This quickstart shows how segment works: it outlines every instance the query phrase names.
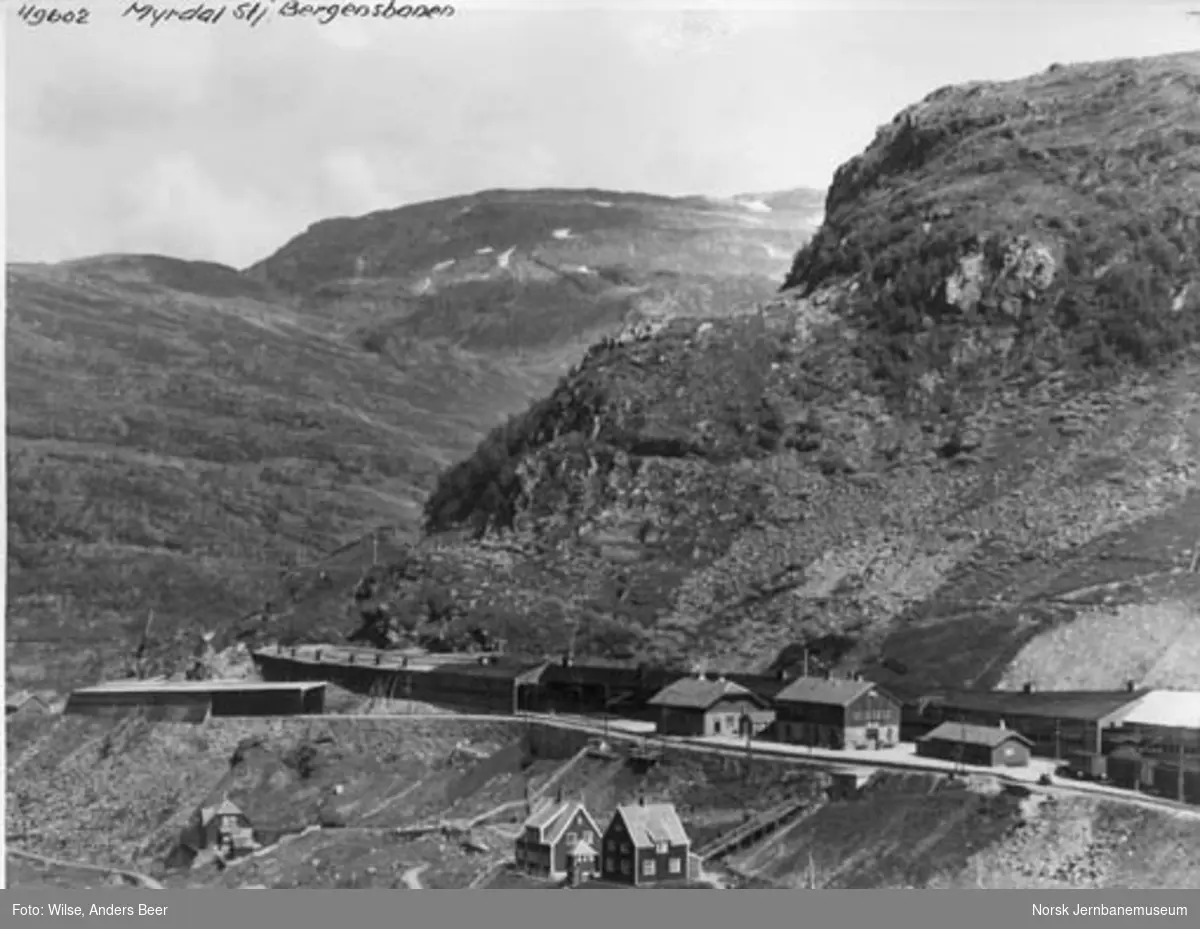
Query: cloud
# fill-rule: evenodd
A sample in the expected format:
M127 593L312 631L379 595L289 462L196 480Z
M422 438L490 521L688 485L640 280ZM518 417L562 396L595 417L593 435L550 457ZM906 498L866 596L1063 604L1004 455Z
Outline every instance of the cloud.
M252 252L264 253L292 231L282 228L280 210L250 189L237 189L207 173L191 153L181 152L155 158L144 170L136 172L117 189L113 207L125 215L113 247L118 251L165 253L179 258L237 261L235 257Z
M391 201L387 191L381 183L369 159L363 152L351 149L340 149L327 154L324 161L325 175L332 188L332 193L339 203L345 204L346 212L367 212L388 205Z
M460 6L458 17L438 22L347 20L327 26L277 19L252 30L229 19L216 27L146 28L114 16L98 17L94 28L24 30L7 45L7 246L15 259L49 260L127 248L250 264L321 218L385 209L408 202L503 186L590 186L672 193L724 193L826 183L839 162L856 153L897 109L941 85L976 78L1012 78L1060 61L1187 50L1196 36L1180 12L1149 4L1139 7L1050 6L1036 16L1036 31L1009 9L927 12L925 6L887 12L866 3L757 4L751 10L693 0L691 11L582 10L569 4Z

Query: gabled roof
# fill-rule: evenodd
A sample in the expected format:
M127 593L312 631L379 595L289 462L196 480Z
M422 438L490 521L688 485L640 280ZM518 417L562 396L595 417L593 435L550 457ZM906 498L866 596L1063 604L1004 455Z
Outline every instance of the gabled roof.
M525 824L526 828L535 828L539 830L545 844L553 845L561 840L571 822L572 822L581 811L592 827L593 832L598 834L601 830L582 802L577 801L558 801L547 803L527 819Z
M841 678L803 677L794 681L777 693L775 697L776 702L808 703L835 706L847 706L872 690L887 694L872 681Z
M690 840L673 804L667 803L657 803L619 806L614 816L622 819L633 844L639 848L652 846L659 842L666 842L672 845L690 845Z
M556 820L569 804L565 801L544 800L536 806L525 822L525 828L535 828L540 830L544 829Z
M8 691L6 695L6 708L18 709L33 701L45 703L39 696L28 690L17 690L15 691Z
M244 816L243 811L235 804L226 797L217 805L213 807L204 808L201 814L202 822L206 824L214 818L220 816L232 815L235 816Z
M1200 692L1181 690L1152 690L1125 709L1122 721L1125 725L1170 728L1194 728L1200 718Z
M1019 691L946 690L926 694L926 702L947 712L967 712L1081 721L1106 724L1119 723L1149 691L1142 689L1130 691L1034 691L1030 693Z
M678 680L664 688L648 701L650 705L703 710L707 710L722 699L728 697L748 697L758 702L762 701L746 687L723 678L717 679L686 677Z
M568 854L577 857L595 857L597 853L595 849L591 844L581 839L576 841L572 848L568 850Z
M944 722L925 735L918 737L918 742L931 741L946 741L959 743L980 745L990 748L995 748L1007 741L1015 739L1031 747L1033 742L1019 733L1009 729L976 725L956 722Z

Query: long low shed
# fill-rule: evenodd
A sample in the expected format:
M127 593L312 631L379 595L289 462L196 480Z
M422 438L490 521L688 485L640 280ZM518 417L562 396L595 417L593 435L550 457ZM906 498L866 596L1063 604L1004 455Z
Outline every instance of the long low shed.
M308 715L323 714L325 709L326 682L195 681L129 680L108 682L74 691L63 708L66 714L114 717L141 714L149 718L199 722L211 716L230 717Z
M1114 732L1125 720L1128 714L1146 694L1146 690L1100 691L959 691L940 691L917 701L916 712L926 731L948 720L992 727L1004 725L1030 739L1035 754L1054 756L1074 750L1102 752L1105 732Z

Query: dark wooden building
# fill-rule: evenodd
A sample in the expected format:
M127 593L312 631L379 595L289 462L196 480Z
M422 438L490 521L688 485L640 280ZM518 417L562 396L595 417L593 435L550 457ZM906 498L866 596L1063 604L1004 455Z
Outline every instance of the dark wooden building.
M594 849L599 840L601 829L581 801L554 800L545 802L528 817L515 843L515 859L517 866L526 871L556 880L570 877L574 880L586 879L597 871L597 863ZM587 853L592 850L590 859Z
M1033 754L1061 759L1070 751L1104 752L1131 709L1148 691L1129 688L1113 691L1041 691L1028 687L1022 690L1002 691L949 690L924 696L913 702L914 717L910 722L914 737L947 721L962 722L994 727L1003 722L1006 727L1019 732L1033 743Z
M702 676L677 679L649 700L649 705L657 710L656 729L660 734L690 736L739 735L743 737L760 733L774 722L775 713L765 700L741 685L723 678L709 679Z
M901 702L873 682L854 678L809 677L796 679L775 695L777 717L775 728L779 741L829 748L879 748L893 745L899 740Z
M689 877L690 840L673 803L640 803L618 807L604 833L602 854L601 877L608 881L635 886L685 880Z
M991 767L1007 767L1024 766L1029 763L1032 746L1031 741L1019 733L1005 728L981 726L967 723L946 722L917 739L917 755L958 762L967 765Z

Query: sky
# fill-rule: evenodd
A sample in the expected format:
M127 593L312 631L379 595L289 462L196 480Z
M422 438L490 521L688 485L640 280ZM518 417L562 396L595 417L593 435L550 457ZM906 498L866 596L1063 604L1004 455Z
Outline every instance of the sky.
M944 2L735 3L683 5L460 0L454 16L433 21L367 20L319 25L277 15L253 28L233 19L234 0L218 24L138 23L120 15L128 0L104 1L85 26L28 28L16 21L16 3L6 10L6 253L10 261L50 261L108 252L149 252L246 266L268 255L315 221L489 188L582 187L714 195L828 185L836 166L860 151L898 110L943 85L970 80L1017 78L1059 63L1185 51L1200 45L1200 18L1182 15L1189 4L1148 0L1121 3L1002 0Z

